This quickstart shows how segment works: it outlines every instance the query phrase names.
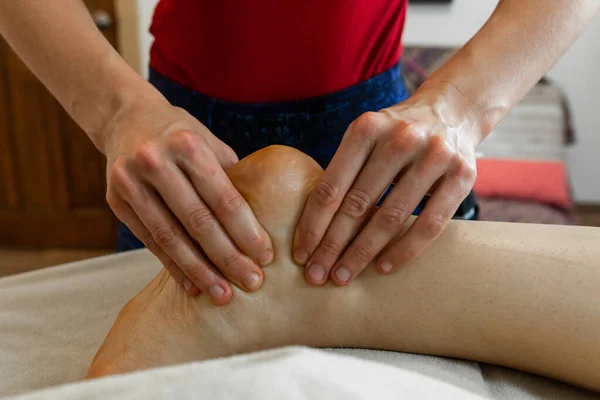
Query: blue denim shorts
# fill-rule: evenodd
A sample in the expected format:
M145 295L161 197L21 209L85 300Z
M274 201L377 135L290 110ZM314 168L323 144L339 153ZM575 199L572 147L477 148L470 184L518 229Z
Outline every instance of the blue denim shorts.
M344 134L351 122L363 113L369 111L377 111L405 100L409 96L399 65L351 87L337 92L301 101L267 104L240 104L218 100L189 89L164 77L154 70L150 70L149 81L174 105L184 109L201 122L215 135L234 150L240 159L264 147L275 144L287 145L299 149L314 159L325 169L338 147ZM143 245L124 224L120 224L118 244L118 250L122 251L143 248ZM474 196L471 192L456 214L454 218L467 219L476 219L478 212ZM427 199L425 198L416 210L415 215L421 211ZM388 188L381 201L385 198L390 189Z

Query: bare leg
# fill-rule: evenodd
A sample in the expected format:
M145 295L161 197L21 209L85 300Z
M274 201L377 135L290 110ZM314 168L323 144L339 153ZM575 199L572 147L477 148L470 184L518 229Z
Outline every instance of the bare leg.
M213 306L205 296L190 298L163 272L123 309L88 373L91 377L294 344L322 347L359 347L456 357L502 365L555 378L600 391L600 229L576 227L453 221L432 247L414 262L392 275L382 276L372 266L349 286L340 288L330 285L315 287L305 283L302 269L292 263L290 253L293 230L306 196L320 170L310 158L292 149L272 147L256 153L236 165L229 173L234 183L249 201L264 227L270 232L276 251L275 264L266 268L264 288L255 293L235 292L232 304L224 307Z

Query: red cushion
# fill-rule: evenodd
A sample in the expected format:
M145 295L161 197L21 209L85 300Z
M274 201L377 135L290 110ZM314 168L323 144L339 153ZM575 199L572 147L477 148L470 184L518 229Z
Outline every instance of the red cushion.
M484 158L477 161L478 175L473 189L477 195L484 197L498 197L514 199L535 201L553 205L568 209L572 206L569 190L566 169L564 163L558 161L546 160L535 161L529 160Z

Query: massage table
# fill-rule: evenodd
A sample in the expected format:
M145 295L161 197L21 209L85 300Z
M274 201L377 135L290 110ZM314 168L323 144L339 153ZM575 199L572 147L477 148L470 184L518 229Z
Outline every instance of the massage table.
M129 399L141 398L214 399L368 399L428 398L493 399L600 399L600 395L553 380L488 364L446 358L361 349L311 349L304 347L292 347L162 368L82 382L93 357L122 307L159 272L161 265L146 249L72 263L0 279L0 398L39 400L94 398Z

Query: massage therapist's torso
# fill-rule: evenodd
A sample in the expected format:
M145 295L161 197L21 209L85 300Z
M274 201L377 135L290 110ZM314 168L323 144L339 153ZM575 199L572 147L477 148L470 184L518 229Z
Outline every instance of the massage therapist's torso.
M337 91L369 78L391 67L399 60L401 53L401 39L405 19L407 0L161 0L156 8L151 28L155 39L151 51L151 67L168 78L206 95L223 100L244 103L266 103L299 100Z

